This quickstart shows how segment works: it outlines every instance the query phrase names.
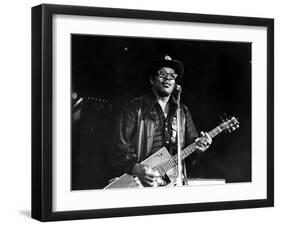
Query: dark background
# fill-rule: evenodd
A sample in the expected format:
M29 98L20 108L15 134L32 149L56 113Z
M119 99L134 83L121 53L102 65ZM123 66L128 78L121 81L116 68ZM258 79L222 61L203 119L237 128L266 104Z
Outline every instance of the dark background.
M115 176L108 162L109 152L112 148L113 133L115 124L123 105L132 98L142 95L149 91L148 81L144 78L146 66L159 54L167 53L173 58L181 61L185 68L185 74L181 85L183 90L181 99L189 108L198 131L209 131L215 127L221 122L219 116L225 113L239 117L240 128L232 134L223 134L215 138L212 145L201 157L200 163L189 172L190 176L196 178L224 178L228 182L251 182L251 43L245 43L191 40L98 36L73 34L71 39L72 91L73 97L72 102L73 106L72 111L73 115L72 126L72 190L103 188L107 183L109 179ZM74 104L82 97L83 101L76 105Z

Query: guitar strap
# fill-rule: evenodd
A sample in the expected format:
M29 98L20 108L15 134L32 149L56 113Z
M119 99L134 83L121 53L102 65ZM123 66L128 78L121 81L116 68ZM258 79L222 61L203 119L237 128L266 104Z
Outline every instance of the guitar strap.
M141 155L143 142L142 143L143 135L144 125L144 121L142 115L142 102L141 104L138 111L138 119L137 136L138 140L136 141L138 142L137 146L138 162L140 162Z

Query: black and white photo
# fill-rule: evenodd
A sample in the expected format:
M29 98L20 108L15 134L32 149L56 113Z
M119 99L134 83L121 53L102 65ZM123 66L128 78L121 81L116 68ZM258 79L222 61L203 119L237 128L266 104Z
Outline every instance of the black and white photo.
M72 120L72 189L83 189L104 188L110 182L117 181L108 187L120 186L121 180L116 179L123 174L129 174L124 177L128 186L134 186L133 176L140 178L143 186L155 186L155 181L159 172L150 167L140 163L163 147L167 149L170 157L177 154L177 119L176 111L177 95L176 86L180 86L182 90L181 96L182 128L181 150L192 143L199 137L205 137L209 144L198 149L183 161L185 184L199 182L216 183L251 182L251 43L190 40L140 38L132 37L97 36L72 34L71 40L72 54L72 99L73 103ZM208 132L221 123L226 122L225 114L229 114L229 119L234 116L238 117L242 124L237 132L230 135L224 134L214 142L206 153L202 154L210 145ZM163 173L168 181L177 175L176 169L172 170L174 175L170 175L171 169L168 169L169 178ZM155 166L166 162L167 158L151 163ZM142 118L144 124L140 133L140 122ZM204 129L206 136L200 134ZM143 150L137 150L141 145Z

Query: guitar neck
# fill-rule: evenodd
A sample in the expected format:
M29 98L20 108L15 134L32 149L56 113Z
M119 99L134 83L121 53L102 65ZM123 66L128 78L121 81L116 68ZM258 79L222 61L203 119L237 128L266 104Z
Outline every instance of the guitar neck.
M174 167L177 166L178 159L178 155L176 154L167 161L158 165L155 167L153 168L155 169L162 175L163 175L168 171ZM181 158L182 160L189 156L191 154L197 149L197 145L196 142L191 143L189 146L182 150L181 154ZM222 132L225 128L220 125L221 126L218 126L209 132L207 133L209 134L211 138L213 138Z
M182 150L181 154L181 158L182 160L189 156L191 154L195 151L196 151L197 147L196 142L193 142L193 143L189 145L189 146ZM209 132L207 133L209 134L211 138L213 138L221 133L224 129L220 128L220 126L218 126ZM176 154L174 157L173 155L173 159L177 161L178 157Z

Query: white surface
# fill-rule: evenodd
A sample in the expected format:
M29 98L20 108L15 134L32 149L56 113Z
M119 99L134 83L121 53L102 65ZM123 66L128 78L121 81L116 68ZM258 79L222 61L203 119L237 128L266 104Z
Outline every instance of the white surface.
M114 18L107 18L78 16L56 15L53 19L53 39L54 43L53 54L53 78L54 92L53 96L54 104L53 113L54 117L53 130L53 175L54 180L53 193L53 210L59 211L125 207L159 205L194 203L222 201L247 200L262 199L266 198L266 29L259 27L217 25L175 22L154 21ZM71 88L70 75L71 62L70 49L70 38L72 33L125 36L162 37L189 39L252 42L252 48L252 151L252 183L234 183L223 186L180 187L151 189L141 189L137 191L133 189L122 189L75 191L70 191L71 159L70 146L71 142L70 123L71 108L70 103Z
M30 213L31 163L31 126L31 103L30 98L31 94L30 63L31 56L30 49L31 43L30 39L31 35L30 24L31 24L30 7L42 2L34 0L24 1L2 1L1 8L1 34L0 38L1 80L0 87L1 101L0 122L1 128L1 143L2 157L0 161L1 184L0 225L37 225L42 224L29 217ZM280 117L281 113L280 109L281 83L280 78L281 70L279 62L281 60L280 47L281 34L280 29L280 8L277 1L270 0L266 1L245 1L241 0L221 1L217 0L207 1L188 1L184 0L164 1L143 0L139 1L134 0L122 1L111 0L89 1L61 1L48 1L48 3L82 5L127 8L132 8L201 13L236 15L240 16L275 17L275 59L276 65L275 76L275 116L275 132L275 151L275 170L276 208L268 208L191 213L132 217L102 219L78 221L56 222L51 224L60 225L143 225L158 224L169 225L177 223L182 224L186 223L190 225L233 225L266 225L270 222L274 225L278 225L281 207L280 188L280 176L281 168L279 163L281 146L280 137L281 122Z

